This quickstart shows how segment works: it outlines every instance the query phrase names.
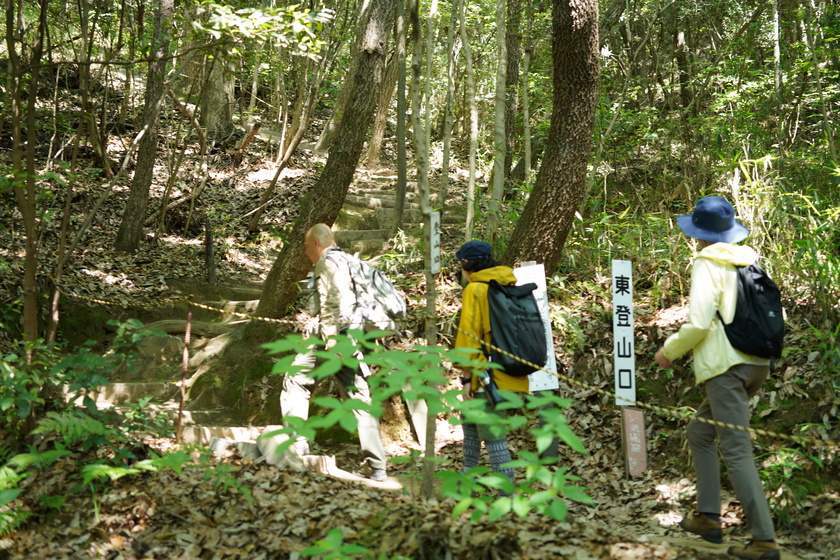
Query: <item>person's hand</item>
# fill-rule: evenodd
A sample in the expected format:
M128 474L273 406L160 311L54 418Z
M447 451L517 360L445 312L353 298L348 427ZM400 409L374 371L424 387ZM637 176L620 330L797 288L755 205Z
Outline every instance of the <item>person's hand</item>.
M464 391L463 395L463 399L461 399L465 401L473 399L471 387L471 382L461 384Z
M673 366L673 362L667 358L664 354L664 348L660 348L656 353L654 359L657 364L661 367L666 368L670 368Z

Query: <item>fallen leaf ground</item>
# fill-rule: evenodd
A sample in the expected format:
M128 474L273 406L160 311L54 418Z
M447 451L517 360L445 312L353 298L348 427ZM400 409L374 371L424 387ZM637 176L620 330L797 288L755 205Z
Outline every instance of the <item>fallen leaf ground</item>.
M564 524L533 514L523 520L510 515L496 522L470 522L466 516L451 517L452 501L419 498L415 489L421 466L416 458L389 468L405 489L397 491L365 486L314 473L286 470L233 457L215 464L121 478L92 491L79 487L78 467L91 456L73 455L23 481L23 498L34 515L15 533L0 539L0 558L156 558L292 558L337 527L344 531L344 541L364 545L374 558L463 559L706 559L725 557L725 547L711 547L681 533L675 523L693 507L693 477L680 421L648 415L646 419L649 467L645 477L628 481L621 459L617 409L594 389L611 389L612 381L604 372L610 353L605 320L581 311L583 334L590 342L585 353L564 355L569 375L589 384L585 387L563 384L560 393L575 400L567 417L585 443L586 455L561 449L562 465L581 478L595 504L572 504ZM78 295L112 300L172 297L171 285L192 282L204 274L200 233L178 230L186 225L187 205L169 213L167 232L149 237L136 255L117 254L109 249L127 190L119 187L88 231L65 273L67 290ZM781 473L777 486L768 489L790 516L790 524L778 527L786 557L840 559L840 496L833 450L799 450L823 457L824 470L804 462L818 485L795 494L784 482L797 473ZM235 232L219 242L227 249L220 254L219 273L226 282L261 281L277 252L278 237L250 239L238 233L261 196L265 167L256 157L239 169L219 176L204 195L203 207L225 207L226 231ZM836 421L837 408L810 395L808 381L814 373L813 359L806 355L790 358L776 385L775 404L766 409L770 430L792 409ZM672 373L640 368L640 383L649 399L676 408L700 402L687 367ZM306 191L310 176L294 165L266 212L266 229L281 229L296 216L296 201ZM685 309L677 306L658 314L640 307L638 353L647 356L684 315ZM21 228L2 229L1 253L9 264L0 270L0 289L6 297L17 293L21 274ZM437 452L455 469L459 464L459 434L441 419ZM725 501L726 542L747 540L738 502L729 494ZM78 184L74 204L79 220L101 194L102 184ZM338 456L339 465L352 470L355 446L322 441L319 452ZM767 471L784 444L760 438L755 449ZM416 446L410 441L391 441L389 455L408 457ZM78 329L75 342L106 336L100 324ZM512 450L534 448L525 429L511 435ZM60 512L42 505L39 496L67 495ZM42 244L45 255L55 251L58 234L49 227ZM3 350L14 346L13 332L0 335ZM158 440L149 443L159 449L171 449L172 442ZM43 278L53 273L49 259L43 258ZM80 313L85 304L69 307ZM599 307L591 302L580 309Z

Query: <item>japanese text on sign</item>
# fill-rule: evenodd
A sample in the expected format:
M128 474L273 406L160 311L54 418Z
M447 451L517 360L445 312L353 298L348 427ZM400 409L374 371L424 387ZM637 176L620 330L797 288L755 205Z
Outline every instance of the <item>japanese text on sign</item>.
M441 262L440 239L441 225L440 214L437 210L429 214L429 232L430 262L430 274L438 274L441 269Z
M614 260L612 264L614 356L615 392L617 396L616 404L624 406L633 404L636 399L635 376L635 354L634 349L632 283L632 269L630 261Z

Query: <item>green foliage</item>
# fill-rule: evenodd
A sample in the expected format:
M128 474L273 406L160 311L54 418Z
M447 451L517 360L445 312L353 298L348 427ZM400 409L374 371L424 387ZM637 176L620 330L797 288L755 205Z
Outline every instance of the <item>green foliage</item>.
M799 449L785 448L776 452L767 454L758 458L763 461L760 473L765 489L769 496L769 505L779 526L789 527L793 526L793 519L800 513L808 497L820 492L823 489L811 470L812 466L822 471L824 465L819 458Z
M303 556L310 556L323 555L324 560L348 560L355 557L360 554L364 555L368 555L368 550L364 547L357 545L343 543L344 539L343 531L339 528L334 528L330 530L325 539L316 541L314 545L307 548L299 553Z
M230 54L239 54L239 49L242 44L256 45L270 41L281 45L291 52L303 56L316 57L324 43L317 37L324 24L333 18L333 12L321 5L311 11L299 11L297 5L274 7L263 6L235 9L229 5L206 0L201 3L196 17L188 22L196 33L207 36L214 41L223 40L227 42L226 52Z
M90 416L79 410L70 410L60 413L50 410L46 416L38 422L38 426L31 433L40 434L55 433L63 438L64 445L71 446L77 443L82 443L81 447L85 450L108 443L114 435L114 430L106 426L99 420Z
M190 456L179 454L137 462L131 468L121 464L134 459L131 448L139 434L148 433L159 435L170 430L166 418L155 416L150 410L150 398L131 404L123 416L112 410L98 410L91 393L107 383L106 376L117 367L126 366L136 360L139 343L147 336L159 332L146 330L140 322L134 320L116 324L117 334L108 355L103 357L93 352L93 344L88 343L72 354L60 358L55 347L39 342L32 346L32 362L27 364L24 349L3 356L0 362L0 428L14 435L22 445L28 435L40 435L53 446L14 454L14 450L3 449L0 476L0 534L12 532L31 514L15 501L20 497L19 482L36 470L47 468L75 451L89 452L106 447L114 464L101 459L89 463L81 462L79 472L82 486L94 492L104 488L107 482L145 471L169 468L179 471ZM65 499L61 496L44 496L41 500L45 508L61 509ZM36 427L27 434L24 429L30 420Z
M309 419L287 418L286 425L275 434L287 434L290 438L278 447L281 451L289 448L297 436L312 438L318 430L338 425L351 432L356 426L352 411L364 408L377 417L381 416L383 401L401 392L407 400L424 400L433 414L448 414L452 423L468 422L487 426L490 431L500 434L524 426L528 419L521 412L505 416L486 412L484 403L477 399L459 400L460 390L446 389L449 363L460 367L480 365L469 354L459 351L417 346L410 352L385 350L375 342L378 334L351 330L348 336L340 336L326 344L317 338L304 339L297 334L264 345L271 354L286 354L275 363L273 374L294 373L301 370L291 366L297 352L313 351L322 361L309 375L319 380L344 366L357 367L358 360L352 356L356 349L363 349L365 362L379 373L369 378L372 402L370 406L349 400L344 403L332 398L315 399L330 412ZM525 468L526 479L515 487L509 479L480 466L465 473L442 471L435 475L443 481L442 496L456 499L455 516L470 510L473 520L486 515L491 521L511 512L523 517L533 510L558 520L564 519L567 511L566 499L590 503L583 488L573 483L579 479L567 474L566 469L557 467L557 458L540 456L556 438L574 451L585 452L583 444L570 428L564 414L571 401L552 395L527 395L505 392L506 402L498 406L500 410L519 411L523 409L540 416L541 422L530 430L536 444L537 453L523 452L510 466ZM337 547L341 542L333 540L331 546ZM320 349L330 346L329 352Z
M209 457L206 455L202 455L200 465L204 467L204 481L213 480L214 488L218 491L233 491L243 496L249 504L253 502L253 496L250 487L240 481L234 474L240 469L233 465L226 463L220 463L210 467L209 464Z

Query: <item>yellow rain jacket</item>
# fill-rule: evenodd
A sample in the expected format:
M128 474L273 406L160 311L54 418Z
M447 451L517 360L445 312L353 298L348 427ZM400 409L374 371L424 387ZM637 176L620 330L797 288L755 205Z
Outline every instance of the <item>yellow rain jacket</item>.
M716 243L703 249L698 253L693 265L689 301L689 313L686 321L677 332L667 339L663 348L665 357L673 361L690 350L694 350L694 370L696 383L700 384L729 370L732 366L743 363L762 365L770 364L768 360L740 352L730 345L717 311L727 324L733 320L737 299L737 274L735 266L751 265L757 260L758 254L749 247L723 243Z
M471 273L471 280L464 290L462 301L462 308L459 327L455 342L455 348L469 348L481 350L482 354L476 354L471 358L486 361L483 354L484 346L466 332L486 342L491 344L491 328L489 306L487 297L489 280L497 280L501 285L516 284L516 279L511 268L506 266L498 266ZM528 377L512 377L499 370L494 370L493 377L498 388L502 390L521 392L529 392ZM472 374L472 390L479 388L475 374ZM464 373L470 373L470 368L465 368Z

